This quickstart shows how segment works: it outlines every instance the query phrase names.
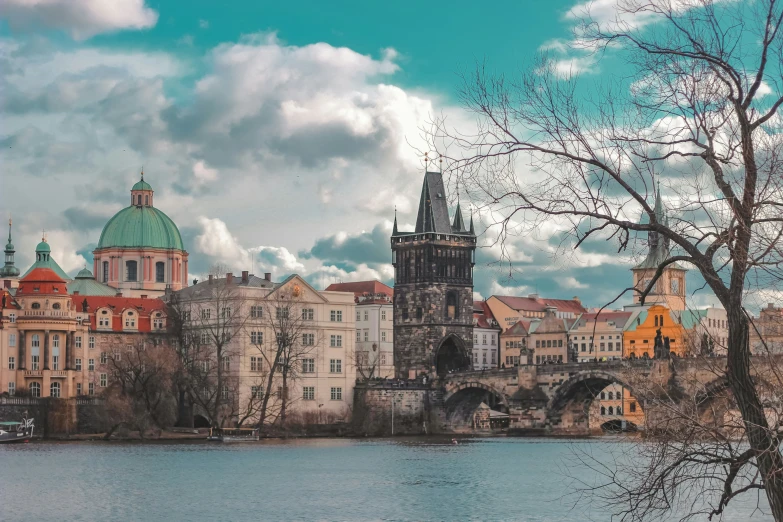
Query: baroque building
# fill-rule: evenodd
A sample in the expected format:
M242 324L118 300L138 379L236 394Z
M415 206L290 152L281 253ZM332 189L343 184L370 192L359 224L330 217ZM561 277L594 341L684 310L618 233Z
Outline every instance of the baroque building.
M391 239L392 263L395 269L394 308L394 365L398 378L414 378L421 374L439 375L472 368L471 357L473 341L473 268L475 261L476 236L471 215L469 227L465 227L459 201L452 222L449 217L446 193L441 172L425 172L415 230L411 232L398 231L396 215Z
M645 300L644 305L663 305L674 311L681 311L686 309L685 295L686 297L685 276L687 270L677 263L671 263L664 268L662 274ZM634 304L641 304L641 292L648 286L659 266L665 262L670 256L670 242L668 238L654 231L649 231L648 236L648 252L644 260L632 269L634 292ZM659 184L656 194L656 199L654 207L654 218L657 223L668 224L668 220L661 197Z
M160 297L167 290L177 291L187 286L188 268L188 254L185 250L179 230L173 221L164 213L154 206L154 190L145 180L143 172L140 179L131 189L131 204L117 213L104 226L97 247L94 251L94 273L100 282L118 289L126 296L141 297Z

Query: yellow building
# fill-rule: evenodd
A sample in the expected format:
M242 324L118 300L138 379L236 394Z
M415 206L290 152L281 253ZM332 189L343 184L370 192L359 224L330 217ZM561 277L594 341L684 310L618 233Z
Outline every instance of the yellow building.
M654 305L645 309L641 308L633 311L633 315L626 325L623 335L623 358L651 358L663 355L668 342L669 351L681 357L685 355L686 350L685 335L685 329L669 308L661 305ZM660 330L660 341L662 345L656 355L656 338Z

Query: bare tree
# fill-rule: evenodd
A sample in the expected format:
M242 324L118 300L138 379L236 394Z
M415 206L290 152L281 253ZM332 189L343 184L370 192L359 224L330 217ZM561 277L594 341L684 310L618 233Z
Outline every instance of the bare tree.
M708 478L720 481L721 498L715 513L741 492L763 487L775 520L783 521L783 462L778 434L765 415L763 395L754 381L749 336L749 315L744 304L752 290L780 288L783 226L783 179L780 166L779 108L783 101L783 36L779 32L783 14L781 1L721 2L710 0L619 0L617 19L607 23L590 18L589 9L575 39L582 52L593 52L593 59L608 54L623 61L629 73L608 86L577 88L577 77L561 78L555 66L545 57L513 80L487 73L483 66L464 78L461 99L479 121L476 132L454 131L441 118L429 130L433 147L447 150L449 168L472 198L504 247L514 234L539 233L558 224L562 250L579 248L587 240L601 238L617 240L619 252L630 252L640 232L660 239L666 247L645 287L625 290L639 292L643 303L667 267L679 262L696 268L726 310L729 329L726 366L721 368L740 413L747 450L725 438L711 445L684 446L677 460L652 461L645 469L641 487L632 475L625 496L640 501L626 516L637 519L653 516L668 507L669 485L698 487L705 482L672 479L671 473L686 472L690 458L705 458L717 471ZM656 186L663 182L672 218L661 220L654 208ZM673 400L664 402L693 428L699 425L692 409L673 410ZM675 432L676 437L691 433L688 429ZM739 478L755 477L749 486Z
M290 391L303 373L313 372L315 348L323 342L318 331L313 327L314 309L303 300L304 292L296 283L280 286L270 293L259 307L262 316L259 323L270 336L267 343L261 342L257 344L258 352L263 360L266 389L263 395L258 422L259 427L263 429L270 415L272 406L278 407L278 420L280 425L285 427L289 407L296 399ZM277 395L277 401L270 402L273 395ZM278 390L273 394L273 388L277 384Z

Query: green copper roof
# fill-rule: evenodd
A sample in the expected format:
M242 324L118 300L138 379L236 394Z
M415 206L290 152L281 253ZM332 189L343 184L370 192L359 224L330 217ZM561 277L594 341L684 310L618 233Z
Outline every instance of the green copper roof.
M22 277L23 278L29 274L33 270L37 268L48 268L54 271L58 276L69 282L72 278L66 274L64 270L52 259L50 254L51 250L48 244L43 240L36 248L36 260L30 268L25 273Z
M161 211L153 207L147 206L129 206L119 212L107 222L103 230L97 247L98 249L114 247L123 248L155 248L184 250L183 244L180 233L173 221Z
M152 191L153 190L151 186L146 182L142 178L140 181L135 184L132 188L133 191L146 190Z
M20 271L14 264L14 256L15 248L12 242L11 231L11 221L9 218L9 225L8 242L5 247L5 252L4 250L6 261L4 266L0 267L0 277L17 277L20 275Z
M78 273L75 280L68 283L67 288L69 294L73 294L77 291L80 295L89 296L115 296L118 290L114 288L96 281L91 271L85 268Z

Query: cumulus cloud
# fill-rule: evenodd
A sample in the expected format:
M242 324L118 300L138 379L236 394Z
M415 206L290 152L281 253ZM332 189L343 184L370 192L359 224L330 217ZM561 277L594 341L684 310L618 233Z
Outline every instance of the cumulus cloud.
M83 40L98 34L130 29L137 30L151 28L157 23L158 15L156 11L146 6L144 0L3 0L0 4L0 15L7 20L13 30L31 30L43 27L64 31L77 40Z

